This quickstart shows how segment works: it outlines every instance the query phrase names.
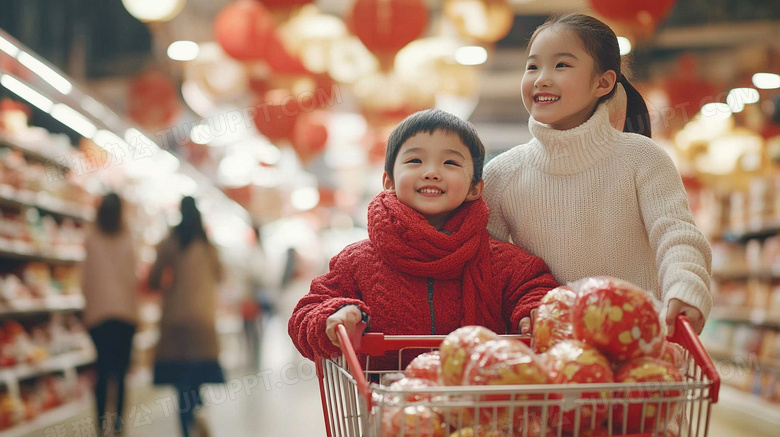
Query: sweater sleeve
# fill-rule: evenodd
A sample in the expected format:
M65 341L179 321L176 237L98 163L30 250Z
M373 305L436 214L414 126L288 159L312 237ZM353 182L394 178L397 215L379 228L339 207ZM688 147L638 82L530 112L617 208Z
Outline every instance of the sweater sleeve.
M490 211L488 224L487 228L491 237L501 241L509 241L510 232L508 224L504 217L502 211L503 197L506 189L507 177L502 163L504 156L498 156L487 163L484 170L484 183L483 197Z
M342 306L352 304L359 306L361 310L370 315L370 309L360 300L360 291L354 276L359 259L357 250L361 242L349 246L331 259L329 272L313 279L311 285L309 293L298 302L288 322L288 332L295 346L304 357L314 360L318 357L329 357L339 352L338 348L332 344L325 333L326 320Z
M170 236L158 244L156 252L156 258L148 277L148 284L151 289L158 290L162 285L163 274L165 267L171 264L175 248L171 245L175 243Z
M510 332L515 332L521 319L530 316L531 310L537 308L542 298L546 295L548 291L558 286L546 263L541 258L532 255L512 244L492 241L493 264L494 274L501 279L504 285L503 292L503 318L510 328Z
M656 254L661 295L665 305L673 297L699 309L706 319L712 306L710 287L711 264L712 258L711 248L706 238L696 225L688 204L688 198L679 173L669 155L653 142L647 145L641 144L641 149L644 153L640 162L635 163L637 194L642 216L650 244Z

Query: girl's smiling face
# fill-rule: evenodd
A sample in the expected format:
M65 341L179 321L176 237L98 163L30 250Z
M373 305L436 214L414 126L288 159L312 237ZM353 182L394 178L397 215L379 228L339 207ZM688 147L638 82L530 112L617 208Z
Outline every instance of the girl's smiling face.
M400 148L393 169L393 180L386 172L383 177L383 184L386 191L393 192L402 203L423 214L431 225L438 229L442 227L452 213L466 201L476 200L481 194L483 184L481 180L472 185L472 179L474 172L474 163L469 150L457 135L438 130L431 133L421 132L407 139Z
M595 71L593 58L584 48L577 35L566 29L553 27L542 31L532 42L521 85L524 105L534 119L555 129L564 130L576 127L588 120L593 113L600 97L608 93L614 85L616 77L615 72L611 70L600 74Z

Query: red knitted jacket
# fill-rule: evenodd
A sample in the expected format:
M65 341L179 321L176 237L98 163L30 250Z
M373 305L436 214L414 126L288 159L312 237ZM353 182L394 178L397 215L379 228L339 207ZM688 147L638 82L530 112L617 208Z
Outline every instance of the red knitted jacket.
M293 342L302 355L313 360L318 356L327 357L339 352L330 342L325 333L326 319L344 304L355 304L370 315L370 331L388 334L447 334L460 327L463 316L460 279L438 280L405 274L394 269L385 263L369 239L348 246L330 261L330 272L312 280L310 292L299 301L288 323L288 330ZM514 245L490 239L490 254L492 265L491 286L481 293L499 293L503 311L495 316L508 332L516 332L519 321L530 314L547 292L558 285L542 258L531 255ZM387 362L378 366L386 369Z

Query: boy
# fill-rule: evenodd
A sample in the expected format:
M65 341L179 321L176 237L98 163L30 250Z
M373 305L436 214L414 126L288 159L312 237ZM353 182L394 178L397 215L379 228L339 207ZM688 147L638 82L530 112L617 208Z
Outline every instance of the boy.
M370 323L370 330L394 335L447 334L464 325L482 325L500 334L518 331L530 333L530 314L545 294L557 285L544 261L510 244L491 240L486 230L488 210L481 196L483 188L482 171L485 154L484 147L471 124L441 110L418 111L395 127L388 140L383 178L384 191L374 198L368 208L368 239L349 245L330 261L330 272L313 279L309 293L299 301L288 323L289 334L301 354L310 359L339 353L335 327L342 323L351 334ZM390 368L389 358L380 368Z

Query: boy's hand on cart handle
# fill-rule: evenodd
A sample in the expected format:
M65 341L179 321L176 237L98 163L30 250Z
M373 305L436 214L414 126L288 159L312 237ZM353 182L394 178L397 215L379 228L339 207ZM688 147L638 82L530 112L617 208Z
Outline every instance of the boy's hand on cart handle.
M355 305L347 305L337 311L326 319L326 334L332 343L336 346L340 346L336 328L339 324L343 324L349 334L350 338L354 338L357 329L365 329L365 324L362 320L362 313L359 307Z
M529 317L525 317L520 320L518 326L518 330L520 334L526 334L530 335L532 332L534 321L535 319L536 309L532 309Z
M701 333L705 322L704 316L699 309L689 305L678 299L672 297L667 304L666 318L665 316L669 336L674 336L675 322L677 315L682 314L687 316L693 328L697 335Z

